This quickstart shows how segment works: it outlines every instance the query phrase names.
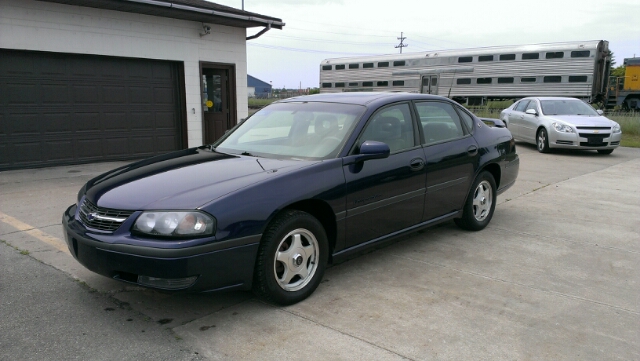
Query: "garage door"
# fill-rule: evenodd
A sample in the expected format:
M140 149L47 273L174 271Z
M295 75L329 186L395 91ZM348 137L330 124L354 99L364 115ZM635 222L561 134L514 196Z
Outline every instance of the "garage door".
M183 148L183 121L181 88L180 63L139 59L7 50L0 49L0 170L105 161L138 159Z

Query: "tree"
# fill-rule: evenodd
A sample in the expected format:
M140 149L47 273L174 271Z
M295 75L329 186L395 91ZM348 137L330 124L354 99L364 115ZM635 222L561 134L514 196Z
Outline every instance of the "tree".
M625 71L626 69L625 65L620 65L620 66L612 68L610 72L610 75L616 77L622 77L625 75Z

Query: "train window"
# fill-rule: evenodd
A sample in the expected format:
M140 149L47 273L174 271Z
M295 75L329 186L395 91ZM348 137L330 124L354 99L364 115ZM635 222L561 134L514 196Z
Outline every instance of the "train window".
M378 67L389 67L389 62L378 62Z
M402 80L395 80L397 81L393 81L392 84L394 86L404 86L404 83L406 83Z
M363 63L363 68L372 68L374 67L374 63Z
M359 64L349 64L349 69L357 69L359 68Z
M406 64L407 63L403 60L401 61L394 61L393 64L394 67L399 66L405 66Z
M587 82L587 76L569 76L568 80L570 83L577 82Z
M322 83L322 87L325 88L331 88L332 86L332 84L330 83Z
M336 84L335 82L335 87L338 88L340 88L345 87L345 83L343 82L337 82Z
M461 85L466 84L471 84L471 79L469 78L461 78L457 79L457 84Z
M373 86L373 82L371 81L365 81L367 82L363 82L362 85L364 87L370 86L369 87Z
M521 83L532 83L537 81L536 77L522 77L520 80Z
M432 76L431 84L432 86L436 86L438 83L438 79L439 78L435 77Z
M477 84L491 84L492 82L492 78L477 78Z
M563 58L564 56L564 52L547 52L546 55L546 59L550 59Z
M562 77L560 76L546 76L543 78L543 82L546 83L560 83Z
M523 53L522 55L522 59L524 60L528 60L539 59L539 53Z
M458 63L463 63L472 62L472 57L470 56L466 56L468 57L459 57L458 59Z
M378 81L377 84L377 86L388 86L388 81Z
M347 85L350 87L357 87L359 83L357 82L351 82Z
M515 60L516 55L514 54L502 54L501 56L500 54L499 60L503 61L508 60Z
M478 59L479 62L489 61L493 61L494 60L494 56L492 55L485 55L483 56L479 56Z
M514 83L514 78L512 77L499 77L497 82L500 84L513 83Z
M428 76L424 76L422 79L422 85L424 86L428 86L430 81L430 78Z
M590 55L590 51L588 50L584 50L586 51L573 51L571 52L571 56L572 58L589 57Z
M322 68L322 70L332 70L332 65L323 65Z
M336 65L335 68L337 70L343 70L345 69L345 65L343 64L341 65Z

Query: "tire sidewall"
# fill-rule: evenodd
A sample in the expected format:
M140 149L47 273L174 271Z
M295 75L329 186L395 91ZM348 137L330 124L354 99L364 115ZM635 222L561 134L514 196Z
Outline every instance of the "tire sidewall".
M462 220L462 227L469 230L477 231L486 227L490 222L493 216L495 210L497 198L497 189L495 180L492 174L486 171L482 171L476 178L471 188L465 204ZM492 203L489 214L483 221L479 221L475 218L473 210L473 200L475 191L481 182L486 180L490 184L492 193Z

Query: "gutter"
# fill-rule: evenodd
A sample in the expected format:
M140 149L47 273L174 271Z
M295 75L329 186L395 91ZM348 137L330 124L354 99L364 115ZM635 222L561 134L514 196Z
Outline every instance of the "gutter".
M123 0L130 2L156 6L167 8L173 8L181 10L206 14L216 16L260 23L264 24L265 28L255 35L247 37L246 40L251 40L256 38L267 32L273 25L283 27L285 22L276 21L259 17L242 15L208 9L161 1L151 0Z

